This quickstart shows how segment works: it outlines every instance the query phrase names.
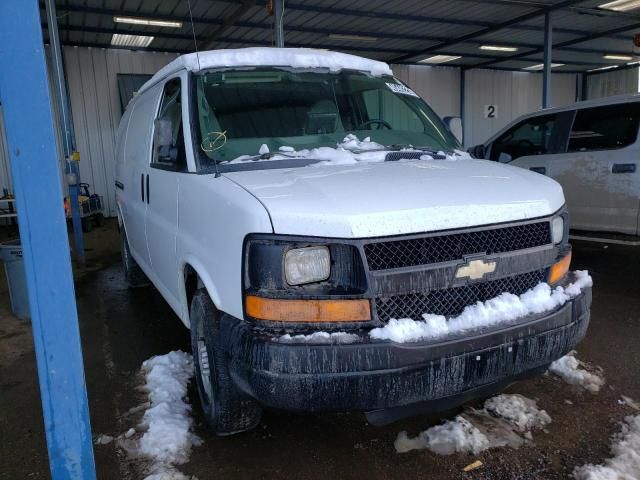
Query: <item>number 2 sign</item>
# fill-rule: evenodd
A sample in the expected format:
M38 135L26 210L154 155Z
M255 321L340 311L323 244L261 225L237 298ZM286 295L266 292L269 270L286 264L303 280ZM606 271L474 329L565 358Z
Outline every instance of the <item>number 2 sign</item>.
M498 117L498 109L497 105L485 105L484 108L484 118L488 118L493 119Z

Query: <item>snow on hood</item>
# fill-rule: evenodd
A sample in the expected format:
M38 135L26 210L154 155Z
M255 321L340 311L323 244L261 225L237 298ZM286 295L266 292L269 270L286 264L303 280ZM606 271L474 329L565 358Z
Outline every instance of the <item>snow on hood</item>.
M297 68L325 68L333 72L338 72L345 69L367 72L375 76L392 75L392 71L387 63L381 62L343 53L304 48L251 47L253 48L225 49L199 52L182 55L163 67L147 82L140 89L139 94L166 76L184 69L194 72L213 68L236 67L260 67L277 66Z
M562 188L552 179L523 169L493 162L472 159L461 152L447 156L445 160L434 160L426 153L421 159L384 162L387 151L372 148L364 142L349 137L336 148L324 147L305 152L310 158L326 160L307 167L240 171L223 173L226 177L240 185L257 198L269 212L275 233L348 238L363 238L435 231L536 218L553 214L564 205ZM361 142L356 151L344 148L347 142ZM284 158L302 153L286 150Z
M266 144L262 144L258 151L258 155L265 155L265 158L256 159L256 155L243 155L231 160L230 164L246 163L254 161L273 161L293 159L307 159L320 160L320 162L310 164L310 166L338 165L377 162L384 162L388 154L392 152L407 153L425 152L420 156L421 160L441 159L451 161L473 158L467 152L456 150L449 152L440 151L432 153L410 147L397 150L372 141L369 136L361 140L355 134L347 134L343 141L336 144L336 147L319 147L311 149L296 150L289 146L281 146L278 151L272 154Z

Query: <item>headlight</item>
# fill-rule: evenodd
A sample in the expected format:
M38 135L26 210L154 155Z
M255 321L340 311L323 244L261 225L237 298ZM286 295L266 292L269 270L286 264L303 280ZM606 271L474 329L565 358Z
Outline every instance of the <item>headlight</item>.
M562 216L558 216L553 218L551 222L551 226L552 240L555 245L563 241L564 235L564 220Z
M330 255L328 247L324 246L315 246L288 250L285 255L284 263L286 280L289 285L299 285L327 280L330 275Z

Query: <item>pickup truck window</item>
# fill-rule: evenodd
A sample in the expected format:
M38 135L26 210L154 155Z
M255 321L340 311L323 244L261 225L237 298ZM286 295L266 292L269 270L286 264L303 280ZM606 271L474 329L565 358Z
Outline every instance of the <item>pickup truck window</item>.
M549 153L552 134L556 125L557 114L550 114L529 118L515 125L499 137L492 145L490 159L507 163L519 157L531 155L537 155Z
M447 151L460 147L456 140L429 106L413 92L392 77L373 77L363 73L349 72L333 73L274 68L236 71L208 71L195 75L195 96L197 116L198 153L200 168L210 167L215 162L229 162L242 156L264 153L266 146L270 152L310 149L321 147L334 147L351 133L384 146L412 145Z
M584 151L622 148L632 144L636 141L640 120L640 103L625 103L623 104L581 109L577 111L576 117L570 134L568 151Z

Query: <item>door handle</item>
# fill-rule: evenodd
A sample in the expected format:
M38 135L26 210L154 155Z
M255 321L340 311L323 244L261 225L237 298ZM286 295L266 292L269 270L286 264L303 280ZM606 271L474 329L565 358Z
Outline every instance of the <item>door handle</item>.
M544 167L530 167L529 169L534 172L545 175L546 173L546 168Z
M141 199L144 204L145 201L145 197L144 178L144 173L142 173L141 176L140 184L141 194Z
M149 178L149 174L147 174L146 177L146 198L147 204L149 204L150 198L150 193Z
M632 163L627 163L629 164L613 164L612 171L612 173L616 174L625 173L635 173L636 171L636 164Z

